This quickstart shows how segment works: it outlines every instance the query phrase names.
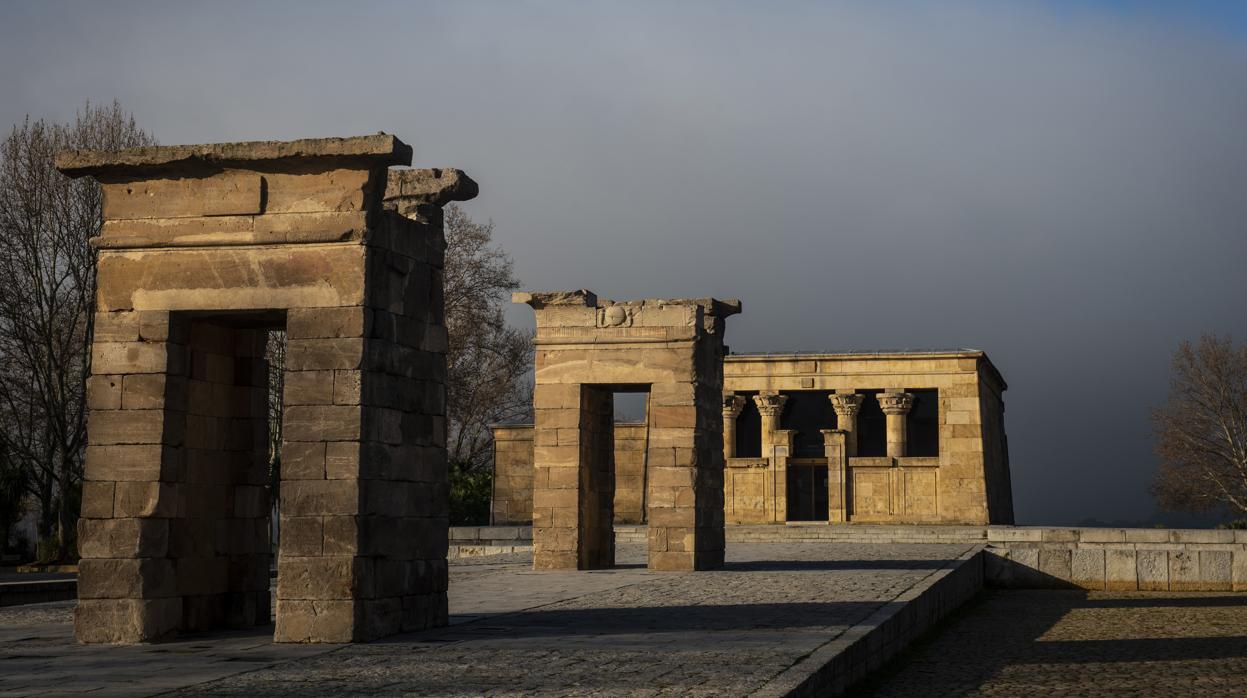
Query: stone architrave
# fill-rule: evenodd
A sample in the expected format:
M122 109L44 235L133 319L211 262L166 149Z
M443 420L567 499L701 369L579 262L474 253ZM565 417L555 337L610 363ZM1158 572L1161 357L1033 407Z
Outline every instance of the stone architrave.
M648 526L648 566L660 570L701 570L722 566L724 551L722 392L725 318L741 311L739 301L722 301L708 298L619 302L600 300L589 290L514 294L513 300L533 307L537 324L534 406L533 556L536 569L594 569L613 565L613 391L649 391L646 519Z
M736 422L745 405L745 397L733 394L725 394L722 403L723 425L724 457L728 459L735 457L735 444Z
M887 456L891 458L900 458L906 456L907 430L906 417L913 406L914 398L912 394L899 391L880 393L877 398L881 408L886 417L886 440Z
M140 148L113 153L78 151L60 154L56 166L69 176L94 176L103 186L103 228L92 244L98 251L98 293L88 403L90 411L79 539L81 557L75 627L79 642L124 644L158 640L185 631L269 624L270 524L266 339L268 330L287 330L275 639L284 642L352 642L447 623L447 480L445 438L445 331L442 292L444 237L436 207L476 191L459 171L417 170L399 175L395 193L387 198L388 167L410 163L412 149L391 135L366 137ZM422 219L405 218L395 209L404 204L427 215Z

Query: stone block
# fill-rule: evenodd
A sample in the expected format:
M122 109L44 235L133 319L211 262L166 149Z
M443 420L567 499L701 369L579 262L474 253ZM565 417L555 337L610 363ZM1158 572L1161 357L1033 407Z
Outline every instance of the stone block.
M1170 578L1169 553L1165 550L1136 550L1138 578L1138 590L1143 591L1168 591Z
M178 426L178 420L170 419L166 429L165 414L163 410L92 410L89 417L88 440L90 445L165 444L172 446L182 445L182 434Z
M1071 555L1071 581L1076 585L1082 588L1094 590L1102 590L1106 588L1106 556L1104 550L1094 549L1074 549Z
M1199 554L1196 550L1173 550L1168 553L1169 571L1169 588L1173 591L1191 591L1200 590L1202 585L1200 577Z
M1233 552L1232 567L1232 590L1237 592L1240 591L1247 591L1247 549L1240 549Z
M298 480L283 482L281 490L281 512L291 516L321 516L352 515L358 513L360 504L360 494L358 484L351 480Z
M1139 588L1140 580L1136 552L1132 549L1105 549L1106 581L1105 588L1110 591L1132 591Z
M93 375L87 379L87 405L90 410L116 410L122 408L122 383L123 377L119 375Z
M301 371L287 370L284 377L283 400L285 406L300 405L332 405L334 390L334 372L330 370L315 370Z
M176 633L182 619L182 597L152 599L80 599L75 608L75 635L78 642L100 644L132 644L167 639Z
M289 371L303 371L360 368L364 357L364 340L360 338L324 338L312 339L289 340L287 350L287 366Z
M130 481L116 483L114 491L113 516L120 518L170 518L178 515L180 499L177 485L161 482L141 482Z
M1201 590L1208 591L1229 591L1233 589L1233 552L1227 551L1199 550L1199 575Z
M113 343L96 341L92 346L92 372L99 374L121 374L164 373L172 368L171 363L172 354L168 349L168 344L164 342L146 342L142 341Z
M78 599L151 599L172 597L179 595L172 561L167 558L128 558L96 559L88 558L80 561L78 576Z
M178 404L179 386L184 386L184 380L179 377L169 378L165 373L130 374L124 377L123 387L122 408L129 410L152 410L161 409L165 406L167 393L172 399L172 404Z
M355 602L348 600L286 600L279 596L277 602L276 624L274 636L274 642L309 643L345 643L357 640L355 629Z
M1062 586L1071 582L1072 572L1072 551L1068 549L1061 549L1039 548L1039 569L1042 575L1047 578L1045 586Z
M371 310L361 306L335 308L292 308L287 314L287 331L289 339L354 338L364 337L369 334L368 329L370 324Z
M325 480L326 466L326 443L317 441L305 442L287 441L282 446L281 468L283 480Z
M82 498L81 514L82 518L102 519L113 518L113 504L115 489L115 482L84 481L82 485Z
M291 600L345 600L354 598L358 589L358 567L363 564L362 559L351 556L332 556L298 557L282 554L278 560L277 595L279 602Z
M163 557L168 548L168 521L164 519L84 519L78 521L78 544L80 555L85 558Z
M351 406L293 405L286 408L284 415L283 436L287 441L355 441L361 438L362 418L360 408Z

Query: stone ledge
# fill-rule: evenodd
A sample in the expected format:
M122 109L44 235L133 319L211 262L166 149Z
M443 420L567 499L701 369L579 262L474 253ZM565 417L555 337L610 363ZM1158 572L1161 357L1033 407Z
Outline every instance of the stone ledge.
M291 141L257 141L208 144L140 147L118 151L75 150L58 153L55 159L56 168L70 177L85 176L107 177L125 173L168 169L187 164L209 164L218 165L299 159L344 159L369 162L377 166L409 165L412 157L412 148L391 134L381 134L341 138L304 139Z

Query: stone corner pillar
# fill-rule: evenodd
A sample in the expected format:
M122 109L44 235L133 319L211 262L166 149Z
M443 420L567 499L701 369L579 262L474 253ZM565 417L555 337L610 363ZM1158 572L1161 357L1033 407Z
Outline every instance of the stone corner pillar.
M729 393L723 396L722 412L723 418L723 432L724 454L725 460L735 457L736 422L745 406L745 397Z
M900 458L906 456L907 431L906 418L914 403L914 394L897 391L878 394L879 405L886 416L887 448L887 456L891 458Z
M837 428L845 433L844 442L846 457L853 457L857 455L857 417L865 395L853 393L838 393L828 396L837 417Z
M763 455L767 457L772 480L774 499L772 521L780 524L787 520L787 466L790 455L795 434L795 430L777 429L773 431L769 449Z
M819 431L823 436L825 453L828 463L828 522L833 523L843 523L848 521L847 488L848 439L851 433L844 429L825 429Z

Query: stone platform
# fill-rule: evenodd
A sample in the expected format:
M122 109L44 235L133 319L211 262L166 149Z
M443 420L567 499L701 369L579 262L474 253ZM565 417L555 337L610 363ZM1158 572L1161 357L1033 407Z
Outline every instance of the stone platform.
M646 571L643 545L622 545L616 569L589 572L533 571L526 553L463 559L450 565L451 626L360 645L341 646L272 644L270 627L248 632L193 635L168 643L127 648L74 645L70 603L0 608L0 694L147 695L170 691L201 695L413 694L420 695L562 695L591 693L615 695L798 695L839 687L878 666L931 623L977 592L983 581L977 545L741 544L728 546L728 563L722 570L692 573Z

